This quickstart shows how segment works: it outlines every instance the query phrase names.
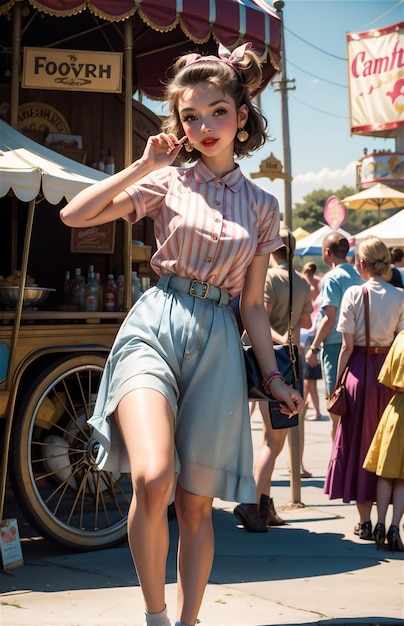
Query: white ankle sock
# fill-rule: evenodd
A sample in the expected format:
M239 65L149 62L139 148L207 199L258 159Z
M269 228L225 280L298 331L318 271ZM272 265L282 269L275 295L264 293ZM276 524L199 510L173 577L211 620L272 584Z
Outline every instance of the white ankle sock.
M155 614L151 613L145 612L145 621L144 626L171 626L170 620L168 619L166 606L163 611Z

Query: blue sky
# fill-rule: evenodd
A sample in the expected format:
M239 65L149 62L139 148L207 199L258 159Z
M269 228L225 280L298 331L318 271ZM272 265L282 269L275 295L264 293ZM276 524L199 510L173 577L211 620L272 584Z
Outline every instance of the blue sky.
M377 149L395 149L395 140L350 135L346 33L360 32L397 23L404 20L404 0L286 0L283 12L285 33L286 71L288 80L294 78L296 89L288 92L289 126L292 168L292 206L313 190L323 188L335 191L344 185L355 186L355 163L362 155L365 147L370 151ZM240 160L241 169L248 175L259 170L259 163L273 153L277 159L283 161L281 103L281 95L270 84L261 96L261 106L268 120L273 141L269 142L253 157ZM273 181L260 177L255 182L268 189L279 198L281 211L283 212L284 183L280 179Z
M288 79L294 78L296 89L288 92L289 125L292 168L292 206L313 189L322 188L336 190L345 184L355 186L355 163L362 155L365 147L370 151L377 149L395 149L395 139L384 139L350 134L349 111L346 33L360 32L397 23L404 20L404 1L394 0L286 0L283 11L285 32L286 72ZM258 171L257 165L272 152L279 159L283 161L281 107L280 93L269 86L262 96L261 105L269 121L274 141L267 144L252 161L244 159L241 163L244 173ZM282 211L284 187L283 181L260 178L255 180L278 195Z

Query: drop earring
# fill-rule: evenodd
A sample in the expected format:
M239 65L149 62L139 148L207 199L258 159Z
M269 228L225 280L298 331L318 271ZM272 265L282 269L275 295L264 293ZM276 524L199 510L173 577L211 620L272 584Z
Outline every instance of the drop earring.
M184 144L184 148L186 152L191 153L193 151L193 147L191 143L190 143L188 139Z
M249 133L243 128L240 128L237 133L236 136L239 142L243 143L247 141L249 137Z

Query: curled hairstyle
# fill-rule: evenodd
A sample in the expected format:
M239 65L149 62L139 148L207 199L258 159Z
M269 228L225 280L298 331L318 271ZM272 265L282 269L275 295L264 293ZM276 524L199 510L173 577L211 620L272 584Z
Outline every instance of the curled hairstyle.
M391 256L387 247L383 241L374 236L368 236L359 246L358 253L358 257L363 263L368 272L373 276L379 276L388 281L390 280L392 274L391 267Z
M172 133L179 137L183 136L184 132L178 111L179 99L185 90L202 82L208 83L232 97L238 110L245 103L248 108L248 118L244 128L249 134L249 138L243 144L235 136L234 147L234 153L237 157L248 156L251 152L260 148L268 138L266 133L267 121L258 108L253 104L250 94L259 87L262 81L262 71L258 55L253 50L245 50L243 58L238 67L237 72L231 66L220 60L204 60L186 65L189 55L184 55L177 60L173 67L173 77L166 86L165 95L169 108L169 114L163 123L162 130L167 133ZM192 162L200 157L201 153L195 149L190 154L182 147L177 158L183 162Z

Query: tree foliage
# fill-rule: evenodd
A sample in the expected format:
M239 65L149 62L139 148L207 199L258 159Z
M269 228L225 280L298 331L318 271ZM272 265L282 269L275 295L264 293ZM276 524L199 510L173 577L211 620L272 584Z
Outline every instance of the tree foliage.
M353 187L344 186L336 191L321 189L314 190L303 198L303 202L295 204L292 213L292 222L293 230L300 227L311 233L326 224L323 213L327 201L330 196L336 196L340 199L355 194L358 190ZM382 211L380 217L378 211L358 210L347 209L345 219L341 226L345 230L353 235L366 229L393 215L398 210Z

